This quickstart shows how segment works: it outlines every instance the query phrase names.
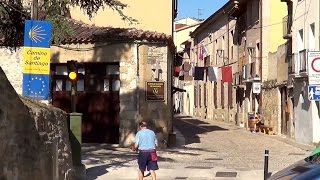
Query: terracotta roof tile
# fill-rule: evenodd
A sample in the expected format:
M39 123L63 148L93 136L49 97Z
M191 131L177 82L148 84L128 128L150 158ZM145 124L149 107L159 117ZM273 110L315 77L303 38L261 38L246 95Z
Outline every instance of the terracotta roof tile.
M109 40L121 40L125 41L130 40L136 40L156 42L164 42L168 43L173 44L172 37L165 34L156 32L139 30L134 28L124 28L104 27L100 27L88 25L81 22L69 19L69 21L71 26L74 31L73 35L70 37L62 40L62 44L80 43L99 42Z
M125 28L103 27L99 27L86 24L82 22L71 19L67 19L71 27L75 32L69 37L64 38L61 42L61 44L84 43L91 43L107 41L131 41L136 40L152 42L159 42L168 43L168 46L173 50L175 48L172 37L163 33L161 33L150 31L145 31L134 28ZM3 44L4 38L0 37L0 45Z

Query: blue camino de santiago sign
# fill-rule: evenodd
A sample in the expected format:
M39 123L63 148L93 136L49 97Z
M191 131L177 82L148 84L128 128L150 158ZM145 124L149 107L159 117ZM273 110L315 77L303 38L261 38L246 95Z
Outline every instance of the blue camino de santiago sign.
M41 21L30 21L25 21L24 41L23 60L24 58L23 69L23 96L30 97L36 100L48 100L49 94L49 86L50 80L49 76L50 70L50 45L52 26L51 22Z

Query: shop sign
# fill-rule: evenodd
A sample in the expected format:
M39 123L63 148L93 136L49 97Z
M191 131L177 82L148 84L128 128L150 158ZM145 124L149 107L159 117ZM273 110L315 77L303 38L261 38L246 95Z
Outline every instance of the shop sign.
M145 93L146 91L146 101L165 101L165 92L164 85L165 87L165 82L151 81L153 82L146 82Z

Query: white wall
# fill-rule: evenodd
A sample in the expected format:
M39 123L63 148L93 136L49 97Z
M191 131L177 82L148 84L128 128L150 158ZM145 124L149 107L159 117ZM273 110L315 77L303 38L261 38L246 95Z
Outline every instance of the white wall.
M293 2L293 16L292 39L292 52L297 53L303 49L310 49L319 51L319 1L311 0L303 0L299 2L295 0ZM295 83L294 94L294 111L295 133L295 137L297 142L306 143L318 143L320 140L320 130L319 109L314 101L313 102L309 101L307 96L308 88L307 90L308 83L305 83L309 80L306 78L303 80ZM299 43L299 30L303 29L303 44ZM314 23L315 38L313 41L310 25ZM304 95L301 91L302 88L304 91Z

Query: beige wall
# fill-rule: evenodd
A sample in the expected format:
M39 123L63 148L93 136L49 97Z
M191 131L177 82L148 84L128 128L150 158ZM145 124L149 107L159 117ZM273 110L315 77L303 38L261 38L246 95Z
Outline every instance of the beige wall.
M76 60L79 62L120 62L121 59L133 59L134 45L132 44L121 43L110 45L103 43L98 43L96 44L76 44L64 45L59 47L55 46L51 46L51 63L65 63L69 60Z
M229 21L229 31L227 31L228 26L228 19L226 15L221 15L211 22L200 32L193 38L191 49L191 62L195 62L195 65L200 66L204 66L204 61L198 58L199 47L203 44L207 49L210 56L210 65L214 66L219 68L218 73L219 78L217 82L217 108L215 108L214 103L214 96L213 91L214 87L213 82L198 81L194 83L198 90L196 94L198 100L196 101L197 107L194 108L194 115L204 118L223 121L227 121L229 116L229 122L235 122L236 106L236 102L235 89L231 87L232 91L232 108L230 108L229 113L227 108L228 104L228 88L227 83L221 83L221 67L225 65L223 64L228 62L228 58L231 65L233 69L233 73L238 72L237 59L237 50L234 39L236 35L236 21L234 20ZM224 54L221 54L221 56L217 56L217 50L224 50ZM205 97L204 91L206 92L207 109L204 102ZM224 90L224 95L221 94L222 87ZM222 98L224 98L224 104L222 107ZM228 45L228 33L229 35L229 48ZM228 57L228 48L230 52ZM201 98L201 102L199 102L199 97ZM206 84L206 88L204 88L204 84ZM231 51L233 48L233 54Z
M305 0L298 2L298 0L293 0L293 6L296 11L294 11L293 25L292 32L292 52L297 54L299 50L306 49L314 49L312 48L311 48L309 43L310 35L310 24L315 23L315 42L314 46L315 46L314 50L319 50L319 1L309 0ZM303 46L299 48L298 45L298 33L302 28L303 30L303 37L304 41Z
M276 133L280 131L281 131L281 127L279 123L282 123L279 120L281 112L281 105L280 100L281 102L281 96L278 88L273 88L271 89L267 89L263 91L263 105L264 109L263 113L264 119L264 123L265 125L270 126L274 128L274 132Z
M154 129L158 139L159 145L164 145L164 140L168 140L168 133L170 133L172 128L171 116L172 112L171 87L171 81L169 77L171 77L171 67L172 57L169 50L166 46L151 46L141 46L139 52L139 73L140 75L138 84L139 94L139 109L140 113L138 119L148 121ZM165 81L165 95L166 97L164 102L158 102L146 101L145 92L145 86L147 81L155 81L154 76L152 69L156 63L160 63L159 64L162 70L162 75L160 81Z
M199 25L195 25L197 26L186 27L188 28L182 28L182 30L178 30L174 32L174 42L177 48L177 52L179 52L183 51L184 47L182 46L181 48L181 43L185 42L186 40L190 39L190 32L194 31Z
M23 56L23 50L22 48L18 48L15 50L11 50L7 48L1 47L0 48L0 55L1 53L0 62L0 67L2 68L6 75L8 79L14 88L17 93L21 95L22 93L22 77L23 79L22 70L23 60L22 54Z
M280 84L284 83L287 81L288 75L288 66L286 60L286 46L285 44L283 45L278 47L277 51L273 53L269 53L268 58L269 63L268 61L269 66L268 71L269 76L268 77L269 80L277 80L277 83Z
M162 1L154 0L149 0L145 1L137 0L121 0L121 2L126 4L129 6L123 10L123 13L139 21L138 23L130 25L128 22L123 21L120 15L116 12L107 7L103 10L99 10L95 16L90 20L83 12L80 8L71 8L71 17L74 19L98 26L109 26L116 27L131 28L133 27L138 29L155 31L164 33L168 35L172 35L173 14L172 5L172 0L160 0Z

